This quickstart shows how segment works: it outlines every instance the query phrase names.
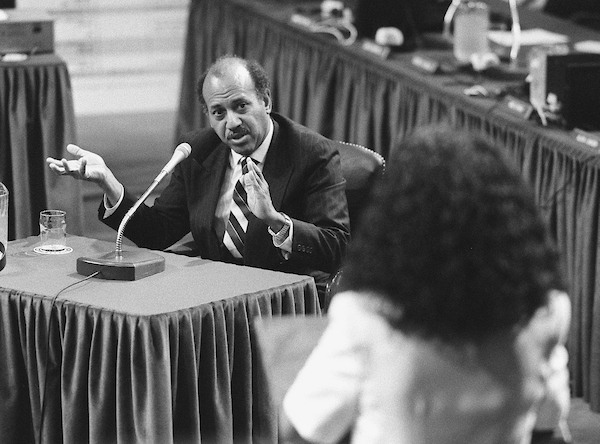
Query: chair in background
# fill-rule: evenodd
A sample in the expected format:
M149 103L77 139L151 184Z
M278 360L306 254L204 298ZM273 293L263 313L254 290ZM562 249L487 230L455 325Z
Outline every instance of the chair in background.
M267 375L267 380L262 390L268 390L269 396L275 407L279 408L287 391L325 330L328 322L327 318L316 315L297 316L285 315L283 316L254 318L251 325L251 333L253 337L253 343L256 344L257 362L265 368L263 374Z
M385 170L385 159L379 154L361 145L338 141L335 141L337 147L340 154L341 160L342 173L346 181L346 192L351 228L354 232L360 223L360 219L368 201L369 195L374 184L383 174Z
M346 194L348 205L351 232L355 232L360 225L361 216L369 200L369 196L374 185L385 172L385 159L379 153L360 145L335 140L341 159L342 172L346 182ZM326 312L330 301L338 286L342 275L341 271L338 271L326 287L322 307Z

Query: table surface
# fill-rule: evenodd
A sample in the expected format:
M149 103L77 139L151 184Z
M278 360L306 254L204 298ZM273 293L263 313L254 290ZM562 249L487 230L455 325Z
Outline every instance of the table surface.
M310 288L312 277L302 276L214 261L163 252L154 252L166 258L165 271L134 281L118 281L93 278L70 288L61 293L60 299L125 314L147 316L169 313L224 299L261 292L273 288L289 285L302 284ZM115 250L115 244L76 236L68 236L66 245L74 249L69 254L48 255L36 253L32 249L40 243L38 236L9 242L7 264L0 277L0 288L14 289L40 296L53 296L60 290L85 278L76 272L76 260L80 257L99 257ZM163 296L172 293L170 297Z
M251 330L254 319L285 315L320 314L314 278L158 252L166 258L166 271L134 281L114 281L91 278L87 280L76 272L76 259L114 252L114 244L70 235L67 242L74 252L61 255L45 255L33 252L39 238L33 237L9 242L7 266L0 274L0 337L4 338L0 347L0 388L7 402L0 403L0 442L21 442L38 442L38 434L46 443L115 442L183 443L196 442L226 443L277 442L276 409L268 395L266 369L256 358Z

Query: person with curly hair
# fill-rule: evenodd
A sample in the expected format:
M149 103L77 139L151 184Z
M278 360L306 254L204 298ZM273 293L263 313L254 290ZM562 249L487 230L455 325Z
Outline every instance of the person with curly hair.
M565 341L569 326L571 305L564 288L558 255L537 209L532 192L504 154L484 140L447 128L427 128L418 130L394 150L384 177L376 186L359 231L350 246L338 293L331 299L326 330L283 400L280 434L284 442L334 443L349 435L352 443L379 443L409 444L528 443L534 430L568 433L565 420L570 400Z

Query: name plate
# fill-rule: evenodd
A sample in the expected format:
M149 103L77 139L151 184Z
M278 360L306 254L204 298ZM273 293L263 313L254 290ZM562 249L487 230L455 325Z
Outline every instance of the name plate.
M363 40L361 45L362 49L373 54L382 58L382 59L386 59L389 55L391 51L391 47L380 45L373 41L368 39Z
M439 62L431 58L425 56L419 55L414 55L411 60L412 65L425 72L432 74L439 72L441 67Z
M572 133L574 138L577 142L587 146L588 147L596 150L600 150L600 136L589 133L579 129L575 128Z
M534 108L530 103L516 98L512 96L508 95L503 100L500 105L511 114L519 116L526 120L528 120L534 110Z

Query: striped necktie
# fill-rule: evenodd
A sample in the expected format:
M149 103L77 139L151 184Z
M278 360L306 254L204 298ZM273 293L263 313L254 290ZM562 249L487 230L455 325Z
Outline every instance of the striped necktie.
M252 158L247 157L241 158L242 175L234 187L233 196L230 213L225 232L223 242L228 249L235 258L239 259L243 259L245 238L250 211L247 201L247 197L245 189L243 185L243 177L248 171L247 161Z

